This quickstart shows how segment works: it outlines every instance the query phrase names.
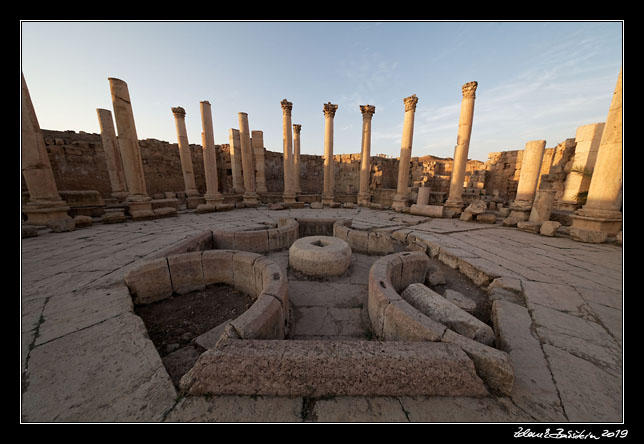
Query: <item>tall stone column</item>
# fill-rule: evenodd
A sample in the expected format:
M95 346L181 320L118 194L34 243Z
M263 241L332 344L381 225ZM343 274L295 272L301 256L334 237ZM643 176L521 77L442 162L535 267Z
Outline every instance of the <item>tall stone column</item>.
M604 122L582 126L577 129L575 140L575 150L572 164L575 171L571 171L568 175L564 187L564 191L559 204L559 208L573 210L578 209L580 206L577 201L579 192L587 192L590 184L590 177L587 173L593 170L596 162L598 149L605 124Z
M251 133L252 148L255 155L255 170L256 188L256 192L261 193L266 193L267 191L265 175L265 158L263 136L263 131L253 130Z
M324 156L324 175L322 199L322 204L331 205L334 201L334 172L333 143L333 129L334 115L338 108L338 104L332 104L329 102L323 105L323 110L325 117L325 133Z
M301 141L300 137L301 129L302 124L293 124L293 147L294 151L293 156L293 188L296 193L302 193L300 181L301 170L300 157Z
M254 170L250 139L250 134L248 120L248 114L244 112L239 112L238 114L239 120L242 164L244 184L245 191L243 196L243 200L246 205L258 205L258 197L255 186L255 174Z
M406 207L409 196L409 170L410 166L413 137L413 132L415 111L418 100L415 94L404 99L405 109L401 147L401 152L399 160L399 166L397 187L397 191L392 204L392 208L396 211L401 211Z
M67 212L69 208L59 195L43 137L23 74L21 72L21 153L22 171L29 194L29 201L21 207L27 218L26 224L43 225L62 220L71 222L71 218Z
M286 203L296 203L296 194L294 190L292 148L292 125L291 121L292 103L284 99L280 102L283 113L283 158L284 180L284 184L283 201Z
M129 195L126 200L131 217L136 220L146 219L154 217L151 204L151 199L147 193L137 133L127 83L117 78L108 78L110 85L114 114L118 135L119 146Z
M571 237L576 240L587 242L603 242L609 236L615 236L621 229L622 220L621 205L622 181L622 69L619 74L598 151L594 170L591 179L586 204L575 213L570 231Z
M531 210L540 176L541 168L546 141L544 140L537 140L527 142L524 149L519 180L516 197L512 205L510 205L510 213L509 218L519 221L524 221L528 220Z
M370 161L371 135L371 126L372 118L375 112L375 106L366 104L368 105L361 105L360 108L363 118L362 129L361 156L361 165L359 183L359 191L357 197L357 201L358 205L367 206L370 202L370 198L369 183L371 166Z
M448 198L445 204L447 214L455 215L461 213L464 205L462 197L465 173L467 163L474 111L475 95L478 83L474 81L466 83L462 87L462 92L463 96L460 115L457 142L454 153L454 160L449 191Z
M171 109L174 116L177 136L180 159L184 181L185 193L187 197L187 208L194 209L200 204L199 193L196 187L190 149L187 134L185 122L185 109L181 107L173 107Z
M208 207L213 208L216 204L223 203L223 197L218 190L217 162L212 119L211 104L207 101L200 101L200 109L202 124L202 135L203 157L206 187L206 191L204 198ZM201 205L196 208L199 209L205 210Z
M229 131L230 155L232 178L233 192L238 193L244 193L244 189L242 173L241 146L239 130L230 128Z
M126 180L117 137L114 125L111 111L104 109L97 109L97 112L103 148L105 154L108 172L112 191L111 195L120 201L124 200L128 194Z

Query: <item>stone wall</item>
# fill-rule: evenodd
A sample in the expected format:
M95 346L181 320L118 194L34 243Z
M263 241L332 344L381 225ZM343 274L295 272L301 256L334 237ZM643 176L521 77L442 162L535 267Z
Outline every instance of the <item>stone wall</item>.
M105 157L100 135L82 132L42 130L57 185L59 190L97 190L104 197L110 197L111 190ZM475 160L468 160L463 187L475 194L497 195L508 201L514 199L520 174L523 150L506 151L490 153L486 163ZM147 191L150 196L167 192L183 192L184 186L178 144L154 139L140 140L140 145ZM428 155L411 159L409 185L414 197L416 188L422 185L430 187L433 192L448 193L454 159ZM568 139L553 148L547 148L544 154L539 189L555 189L557 200L563 193L565 179L570 170L575 148L575 139ZM376 201L386 204L395 191L397 181L399 160L382 155L372 157L369 187ZM335 194L345 199L356 194L359 188L360 153L335 155ZM323 185L323 156L303 154L301 158L301 188L303 194L321 194ZM265 174L268 193L281 193L283 189L283 153L265 150ZM232 192L232 171L228 144L216 145L218 174L221 193ZM201 194L206 192L203 162L203 151L201 145L190 144L196 187ZM22 183L23 192L28 191L23 178Z

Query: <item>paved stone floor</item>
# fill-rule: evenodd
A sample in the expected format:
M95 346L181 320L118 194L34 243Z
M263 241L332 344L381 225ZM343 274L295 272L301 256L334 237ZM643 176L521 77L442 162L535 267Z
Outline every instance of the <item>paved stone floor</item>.
M27 422L127 422L194 421L242 422L378 422L622 422L622 247L578 243L566 238L549 238L495 225L418 217L368 209L304 209L277 211L258 208L206 214L180 213L178 217L110 225L99 224L65 233L40 232L39 236L21 240L21 315L22 421ZM134 314L131 299L122 279L137 260L153 256L189 236L211 229L249 229L286 217L352 217L356 227L387 227L424 239L440 251L441 261L470 265L502 280L504 286L522 294L521 303L500 302L496 316L503 320L500 335L515 369L515 384L511 397L460 398L456 397L342 397L319 399L221 396L184 398L176 391L139 317ZM295 338L364 337L366 288L363 277L374 258L354 253L351 275L333 284L344 287L342 294L321 281L317 292L303 292L301 280L291 279L288 286L295 318ZM287 252L272 253L283 265ZM407 226L402 220L420 222Z

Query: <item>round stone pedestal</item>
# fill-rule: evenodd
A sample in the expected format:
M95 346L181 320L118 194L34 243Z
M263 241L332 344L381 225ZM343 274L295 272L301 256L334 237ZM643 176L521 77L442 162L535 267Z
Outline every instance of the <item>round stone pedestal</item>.
M351 260L351 249L347 242L339 238L327 236L311 236L298 239L293 243L289 249L289 265L294 269L305 274L318 277L331 276L337 276L343 274L349 267Z

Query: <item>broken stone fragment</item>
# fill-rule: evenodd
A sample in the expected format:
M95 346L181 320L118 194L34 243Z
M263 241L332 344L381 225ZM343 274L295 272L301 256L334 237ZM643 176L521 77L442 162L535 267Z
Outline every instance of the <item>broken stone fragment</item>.
M460 293L454 290L446 289L444 293L444 297L458 307L471 314L476 308L476 302Z

